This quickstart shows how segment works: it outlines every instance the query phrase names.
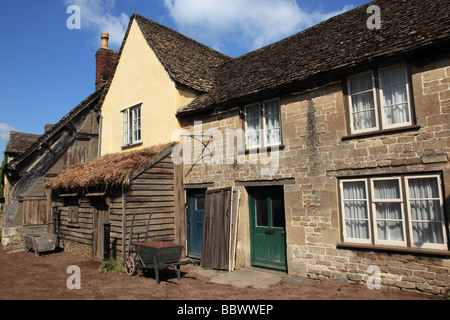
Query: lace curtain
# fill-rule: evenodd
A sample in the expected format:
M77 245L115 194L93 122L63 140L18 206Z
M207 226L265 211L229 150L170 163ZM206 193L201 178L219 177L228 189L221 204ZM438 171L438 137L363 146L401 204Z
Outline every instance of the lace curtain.
M438 182L436 178L425 178L421 179L408 179L409 191L409 202L411 214L411 219L413 236L413 240L416 245L420 245L426 243L431 243L440 244L444 243L444 239L442 227L442 220L440 199Z

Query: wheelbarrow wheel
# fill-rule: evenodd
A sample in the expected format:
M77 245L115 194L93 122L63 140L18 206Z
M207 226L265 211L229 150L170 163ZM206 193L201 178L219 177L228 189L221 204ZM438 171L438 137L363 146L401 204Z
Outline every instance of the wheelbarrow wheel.
M133 257L129 256L125 259L125 269L127 274L131 276L132 276L135 274L136 268L135 260Z

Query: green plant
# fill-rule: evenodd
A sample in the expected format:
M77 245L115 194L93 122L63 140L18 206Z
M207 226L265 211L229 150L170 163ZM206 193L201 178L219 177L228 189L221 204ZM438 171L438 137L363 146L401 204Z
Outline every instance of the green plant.
M112 259L112 260L103 261L98 270L99 275L100 274L105 273L103 274L125 273L125 268L123 262L124 261L117 261Z

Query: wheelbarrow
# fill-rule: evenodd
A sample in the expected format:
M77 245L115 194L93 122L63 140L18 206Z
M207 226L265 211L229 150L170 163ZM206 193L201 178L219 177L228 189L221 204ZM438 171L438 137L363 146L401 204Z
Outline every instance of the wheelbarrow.
M171 267L176 271L177 279L181 280L180 266L189 264L198 265L201 263L196 260L181 260L181 255L184 248L183 246L171 243L158 241L160 242L142 242L133 244L134 252L131 252L125 260L125 268L128 275L133 276L137 270L142 270L143 273L146 270L153 269L155 273L156 284L160 284L159 270L165 269Z
M57 237L55 234L51 234L45 233L38 232L30 234L25 234L22 236L24 243L24 248L26 252L33 250L37 257L40 253L54 251L56 248Z

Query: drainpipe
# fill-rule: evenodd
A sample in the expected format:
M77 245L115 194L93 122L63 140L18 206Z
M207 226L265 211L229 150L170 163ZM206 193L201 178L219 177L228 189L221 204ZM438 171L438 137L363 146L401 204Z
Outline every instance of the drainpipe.
M98 153L99 158L101 155L101 148L102 132L102 127L103 117L101 113L101 110L97 110L98 114L100 118L99 125L99 130Z

